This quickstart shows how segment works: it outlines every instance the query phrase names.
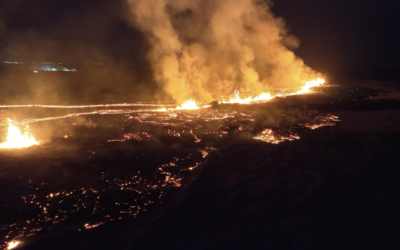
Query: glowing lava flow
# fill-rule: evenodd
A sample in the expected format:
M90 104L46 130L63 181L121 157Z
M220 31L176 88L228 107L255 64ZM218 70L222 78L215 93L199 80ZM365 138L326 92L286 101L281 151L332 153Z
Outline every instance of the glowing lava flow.
M277 97L282 97L296 95L312 93L311 88L320 86L324 84L325 80L321 78L316 79L318 80L311 81L306 83L299 91L295 92L280 94L271 95L271 93L261 93L260 95L253 97L249 97L241 98L238 90L235 91L233 95L229 98L229 100L222 101L222 103L239 104L248 104L258 102L264 102L269 101Z
M109 108L128 107L149 107L170 106L174 106L174 104L168 104L162 103L164 104L150 103L123 103L121 104L107 104L85 105L0 105L0 108L44 108L65 109L75 109L96 108Z
M124 114L147 113L161 113L174 111L197 110L204 109L212 106L207 104L199 106L194 99L190 99L181 105L175 108L166 108L172 104L144 104L140 103L136 104L104 104L81 106L68 106L46 105L0 105L0 108L28 108L32 107L43 108L90 108L111 107L136 106L146 106L150 107L163 106L167 106L157 109L153 109L131 110L130 109L122 110L108 109L110 110L99 110L87 112L75 113L61 116L41 118L23 120L23 123L27 124L28 123L46 121L75 117L91 115L103 115ZM305 94L312 93L311 88L321 86L326 81L319 77L317 80L307 82L300 90L291 92L279 93L273 95L270 93L262 93L257 96L241 98L238 91L235 91L229 100L222 100L221 103L232 104L247 104L267 102L277 97L281 97ZM0 148L4 147L4 143L0 145Z
M8 128L6 141L0 144L0 149L24 148L39 144L35 139L31 133L30 133L28 125L23 129L24 133L21 132L21 130L18 125L17 125L11 120L7 118L8 122Z
M313 81L307 82L305 86L303 86L301 90L295 93L296 94L304 94L311 93L311 88L316 87L318 87L324 84L325 82L325 80L321 78L317 78L319 79Z
M297 134L293 133L287 136L280 135L276 135L273 130L269 129L265 129L265 130L261 132L261 134L253 138L257 140L260 140L274 144L277 144L284 141L293 141L300 138Z
M21 243L18 241L11 241L13 242L9 242L7 248L8 249L13 249L19 245Z

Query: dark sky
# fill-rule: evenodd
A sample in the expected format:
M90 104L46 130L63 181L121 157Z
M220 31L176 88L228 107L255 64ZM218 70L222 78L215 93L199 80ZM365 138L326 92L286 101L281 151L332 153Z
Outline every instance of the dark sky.
M327 72L347 73L352 71L356 74L361 74L361 78L376 74L378 78L383 78L400 80L398 72L400 65L400 34L399 30L400 18L400 1L389 0L385 1L371 0L339 0L335 1L305 0L300 1L292 0L276 0L274 10L277 15L284 17L291 30L301 41L300 48L295 52L315 69Z
M140 32L133 29L126 21L126 7L123 0L42 0L0 0L0 55L2 60L18 60L76 62L136 62L139 58L143 58L146 49Z
M0 60L42 61L41 60L68 62L102 62L135 63L142 62L147 49L146 45L141 34L126 23L127 9L123 0L4 0L0 0ZM328 73L342 73L348 71L370 72L372 70L380 70L396 77L400 58L400 38L398 26L400 22L400 5L399 1L357 0L350 1L346 0L328 1L314 0L275 0L274 13L285 18L290 29L301 41L300 48L296 50L296 54L303 58L307 64L316 69Z

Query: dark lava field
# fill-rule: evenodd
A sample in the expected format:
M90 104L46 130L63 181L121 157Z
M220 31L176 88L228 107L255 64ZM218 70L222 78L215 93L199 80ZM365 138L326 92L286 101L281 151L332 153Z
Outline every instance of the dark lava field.
M244 105L214 105L206 113L178 112L171 116L138 113L98 114L31 123L32 132L42 141L41 145L25 149L0 151L0 231L0 242L4 248L12 239L20 241L19 249L257 249L398 249L400 233L400 199L397 193L400 188L400 162L398 152L400 145L400 91L396 84L376 82L339 82L318 89L315 94L286 97L266 104ZM9 109L0 109L1 119L11 114L18 118L30 119L44 117L43 111L37 108ZM257 135L268 128L274 132L274 140L254 140ZM52 116L65 115L68 111L52 111Z

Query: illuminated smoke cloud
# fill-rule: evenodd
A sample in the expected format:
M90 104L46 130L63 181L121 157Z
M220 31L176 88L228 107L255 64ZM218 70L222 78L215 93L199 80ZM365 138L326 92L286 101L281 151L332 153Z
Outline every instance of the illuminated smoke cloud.
M208 101L217 100L223 95L231 95L236 89L245 94L258 94L271 88L282 87L300 87L304 82L317 78L318 74L305 65L301 59L297 58L291 50L298 45L297 39L287 33L284 21L280 18L275 17L271 10L272 2L259 0L128 0L134 25L146 34L151 46L148 58L153 67L155 79L160 86L178 102L182 102L189 98L193 98L199 101Z

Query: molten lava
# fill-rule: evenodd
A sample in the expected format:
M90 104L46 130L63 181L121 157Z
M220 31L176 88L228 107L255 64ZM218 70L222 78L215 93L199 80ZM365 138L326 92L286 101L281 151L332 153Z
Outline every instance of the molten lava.
M260 95L253 97L251 97L241 98L238 90L235 90L234 94L232 95L228 101L222 101L222 103L241 104L248 104L256 102L264 102L268 101L272 99L277 96L272 97L270 93L261 93Z
M247 104L261 102L266 102L271 100L277 97L283 97L288 96L305 94L312 93L311 88L315 87L319 87L325 83L325 79L319 78L316 80L310 81L305 84L300 90L282 93L277 93L273 95L270 93L261 93L260 95L256 96L245 97L241 97L238 90L237 89L231 97L227 100L223 100L222 103L239 104Z
M16 123L11 120L7 118L8 122L8 127L7 136L5 142L1 143L0 145L0 149L9 149L20 148L24 148L39 144L35 139L31 133L27 124L25 127L26 128L22 128L16 124Z
M274 133L274 131L270 129L264 129L266 130L262 131L260 135L253 137L253 138L257 140L261 140L269 143L276 144L277 144L284 141L293 141L300 138L297 134L290 131L291 132L289 135L285 136L286 135L281 135Z
M295 93L296 94L304 94L311 93L311 88L316 87L318 87L324 84L325 82L325 80L321 78L319 78L316 80L307 82L302 88L301 90Z
M21 243L18 241L11 241L13 242L9 242L7 248L8 249L13 249L19 245Z

